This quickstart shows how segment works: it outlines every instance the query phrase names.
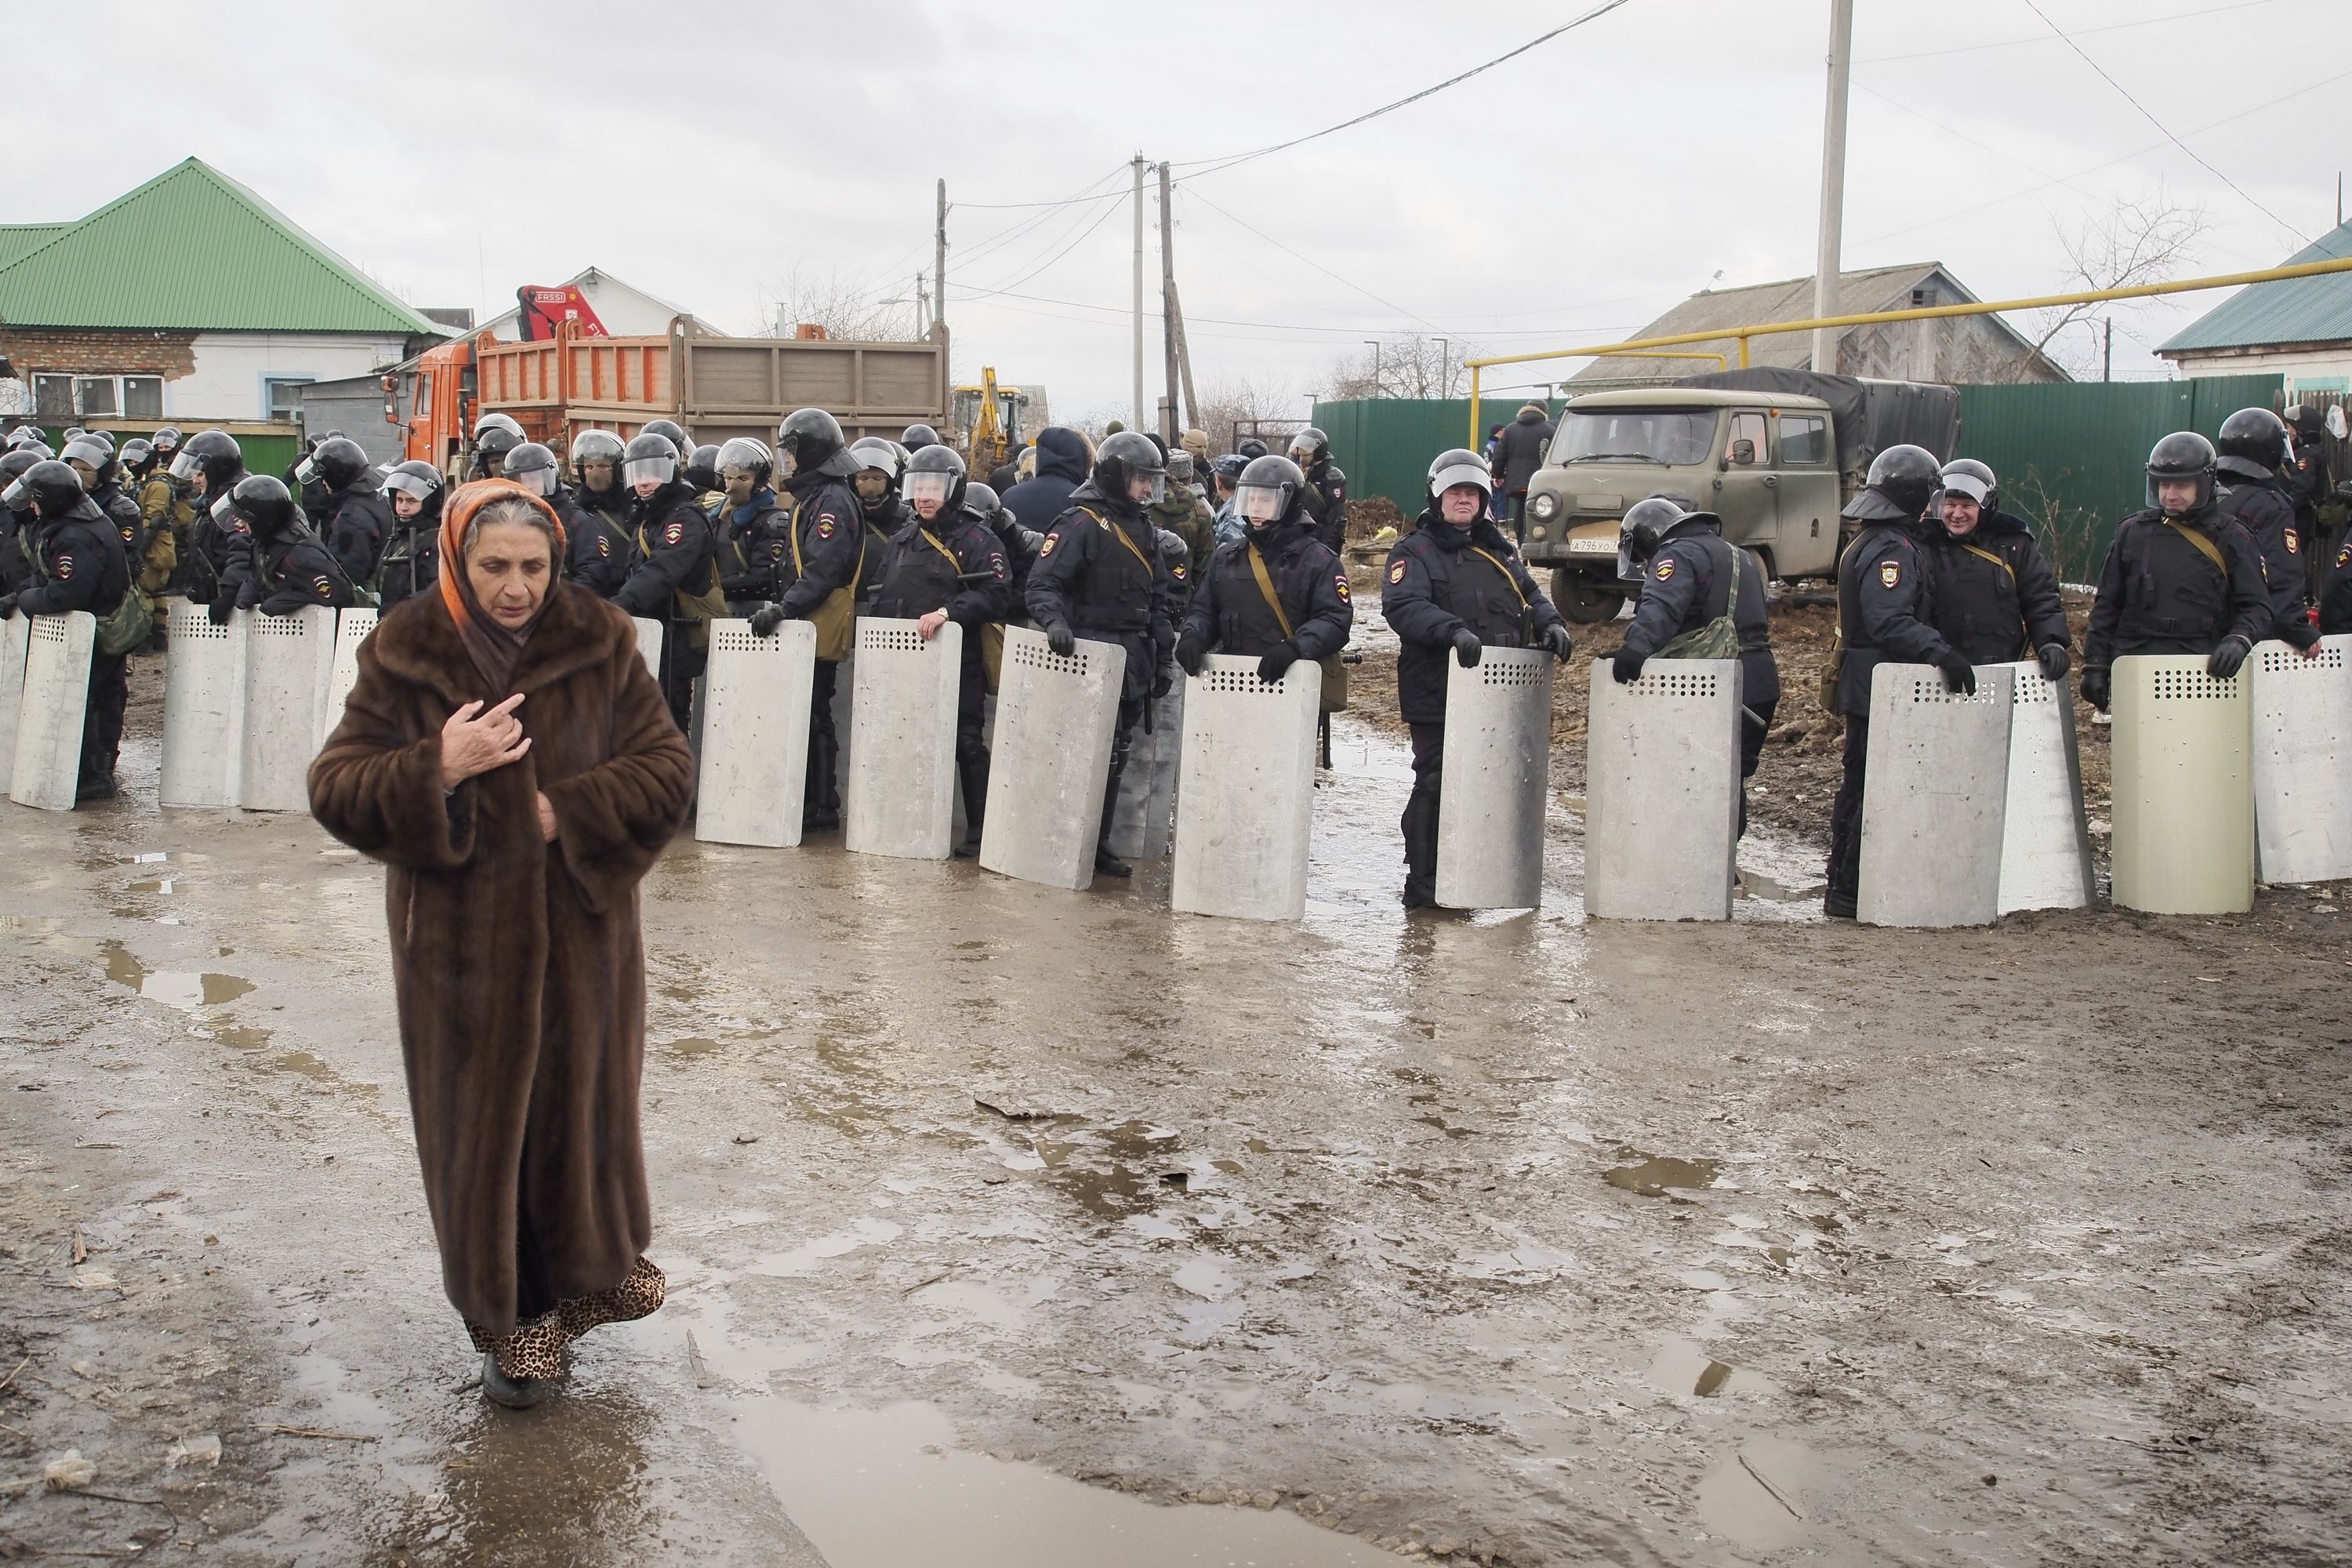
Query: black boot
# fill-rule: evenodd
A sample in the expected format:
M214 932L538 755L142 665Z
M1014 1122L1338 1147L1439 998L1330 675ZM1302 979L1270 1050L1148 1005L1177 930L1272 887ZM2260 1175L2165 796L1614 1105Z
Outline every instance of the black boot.
M1437 801L1434 792L1417 783L1405 808L1401 824L1407 870L1402 895L1402 903L1407 910L1435 908L1434 874L1437 853Z
M507 1408L520 1410L530 1408L544 1400L552 1386L549 1380L531 1378L515 1379L508 1377L499 1370L496 1352L487 1352L483 1357L482 1387L486 1398Z
M988 756L983 751L976 757L960 758L958 763L959 778L963 795L967 827L964 840L953 851L955 858L976 858L981 850L989 766Z
M1122 733L1115 742L1106 784L1094 868L1097 874L1123 879L1132 876L1131 868L1109 850L1108 842L1113 831L1119 789L1129 755L1127 738Z
M837 742L832 736L813 733L809 747L807 781L804 795L803 832L825 831L841 826L837 776Z

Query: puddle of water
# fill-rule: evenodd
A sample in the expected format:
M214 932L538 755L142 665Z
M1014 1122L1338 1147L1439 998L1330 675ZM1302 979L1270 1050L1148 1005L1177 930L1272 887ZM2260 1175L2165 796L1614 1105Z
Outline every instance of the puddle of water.
M1776 1386L1763 1375L1717 1361L1695 1341L1677 1337L1666 1340L1644 1373L1651 1384L1671 1394L1707 1398L1748 1393L1769 1394Z
M184 1009L221 1005L255 991L255 984L238 975L214 973L151 971L119 942L109 939L99 943L108 978L145 996Z
M685 1037L669 1042L665 1048L673 1054L689 1058L715 1053L721 1048L719 1041L702 1037Z
M933 1405L907 1402L879 1411L823 1410L773 1399L735 1401L736 1431L794 1521L835 1568L902 1568L907 1563L951 1563L964 1568L1198 1568L1202 1564L1251 1564L1260 1568L1370 1568L1397 1561L1366 1543L1317 1528L1291 1511L1193 1505L1162 1506L1026 1465L955 1450L953 1425Z
M1648 1197L1666 1196L1674 1189L1698 1191L1713 1185L1719 1171L1719 1162L1645 1155L1637 1150L1621 1149L1620 1157L1636 1162L1603 1172L1602 1180L1611 1186Z
M845 1255L865 1247L883 1245L901 1235L902 1226L887 1221L863 1216L844 1231L813 1239L786 1252L761 1258L749 1271L761 1276L784 1278L803 1277L816 1272L825 1260Z
M172 894L175 889L174 879L163 878L141 880L129 883L125 889L128 892L141 893Z
M1696 1499L1699 1519L1707 1531L1754 1550L1779 1552L1804 1537L1813 1508L1812 1496L1831 1480L1829 1468L1817 1454L1800 1444L1765 1437L1751 1437L1709 1469L1698 1483Z

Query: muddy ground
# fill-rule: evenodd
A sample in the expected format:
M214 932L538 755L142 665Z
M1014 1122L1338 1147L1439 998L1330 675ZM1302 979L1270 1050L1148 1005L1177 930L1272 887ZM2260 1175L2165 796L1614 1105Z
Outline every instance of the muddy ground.
M1171 917L1162 869L1110 892L1062 895L957 865L677 844L644 889L652 1000L645 1110L667 1309L588 1340L566 1393L523 1415L488 1409L430 1251L391 1016L378 874L301 820L156 810L157 668L140 664L121 803L61 816L0 805L0 1558L163 1557L203 1563L1366 1563L1390 1553L1503 1563L2340 1563L2352 1514L2347 985L2342 889L2266 890L2245 919L2161 920L2100 910L1940 934L1822 925L1801 900L1744 898L1729 928L1587 926L1571 812L1558 818L1542 913L1407 921L1394 903L1403 758L1370 704L1340 721L1302 928ZM1819 855L1768 817L1748 853L1778 864ZM87 1490L45 1490L42 1468L72 1447L96 1466Z

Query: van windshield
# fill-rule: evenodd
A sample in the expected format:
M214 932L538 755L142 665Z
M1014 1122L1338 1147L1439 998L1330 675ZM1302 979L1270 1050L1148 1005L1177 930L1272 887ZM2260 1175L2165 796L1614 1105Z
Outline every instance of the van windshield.
M1561 415L1549 459L1554 466L1612 458L1643 460L1675 467L1705 462L1711 455L1718 410L1599 408L1582 412L1572 405Z

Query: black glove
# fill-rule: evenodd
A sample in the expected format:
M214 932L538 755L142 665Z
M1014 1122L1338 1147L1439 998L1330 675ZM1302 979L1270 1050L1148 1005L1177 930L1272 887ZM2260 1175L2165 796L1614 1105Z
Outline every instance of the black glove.
M2105 668L2086 666L2082 674L2080 684L2082 698L2098 710L2106 711L2110 709L2112 693L2111 683L2111 671Z
M235 608L247 610L257 609L262 597L257 586L249 584L239 590L236 596Z
M2235 677L2251 651L2251 644L2242 637L2234 635L2224 639L2209 656L2208 673L2217 679L2229 679Z
M1161 666L1150 690L1150 700L1156 701L1168 696L1173 687L1175 677L1174 666Z
M1941 673L1948 691L1956 694L1963 693L1973 695L1977 689L1973 667L1966 658L1955 651L1948 649L1931 661Z
M0 595L0 621L12 617L16 614L17 595L13 594Z
M2043 645L2038 651L2037 659L2042 672L2045 679L2053 682L2063 680L2070 667L2068 648L2063 644Z
M1613 679L1620 684L1630 684L1638 679L1648 656L1622 645L1612 659L1612 672Z
M1452 640L1454 649L1463 668L1470 668L1477 667L1482 652L1482 644L1476 635L1465 627L1456 632Z
M1555 624L1543 634L1540 639L1541 646L1552 652L1558 660L1564 662L1570 658L1574 648L1570 636L1564 625Z
M1286 639L1272 647L1261 658L1257 672L1262 682L1272 683L1280 681L1300 657L1300 652L1293 640Z
M765 605L750 617L750 628L753 635L763 638L772 637L787 617L786 613L781 605L773 603Z
M208 604L207 616L211 625L226 626L230 623L234 606L226 599L216 596Z
M1178 640L1174 651L1174 657L1177 662L1188 675L1198 676L1203 668L1208 651L1204 642L1194 634L1188 632Z
M2321 634L2307 614L2298 611L2295 615L2278 623L2276 629L2279 637L2299 651L2307 650L2319 641Z
M1045 628L1049 648L1055 656L1069 657L1074 653L1076 637L1067 624L1057 622Z

